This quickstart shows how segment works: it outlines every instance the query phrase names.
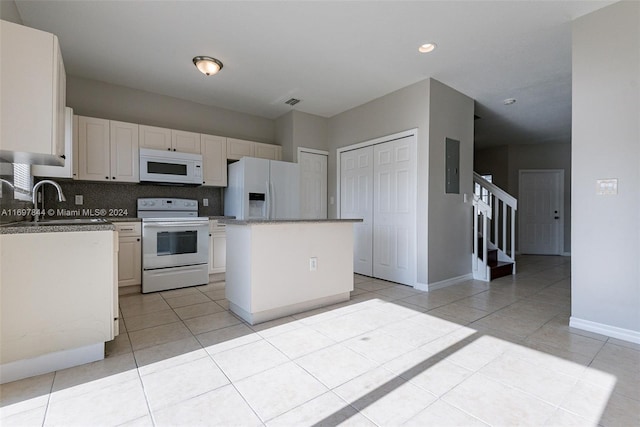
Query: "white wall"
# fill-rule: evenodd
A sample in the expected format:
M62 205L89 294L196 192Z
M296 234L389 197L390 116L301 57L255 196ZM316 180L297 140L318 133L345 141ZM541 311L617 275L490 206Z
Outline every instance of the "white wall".
M257 141L268 143L275 143L275 122L269 119L196 103L180 99L98 81L67 75L67 105L73 108L75 114L170 128Z
M572 184L572 325L591 327L598 326L610 331L626 331L631 338L640 342L640 134L639 126L640 106L639 78L640 74L640 3L633 1L622 1L573 21L573 32ZM619 193L614 196L596 196L596 180L602 178L618 178Z
M463 202L463 194L467 194L470 201L473 190L473 150L474 138L473 131L474 101L467 96L431 78L429 120L429 177L428 196L429 200L428 217L428 284L466 275L471 273L471 263L470 259L472 236L471 230L472 218L472 204ZM460 194L445 194L445 138L451 138L460 142Z

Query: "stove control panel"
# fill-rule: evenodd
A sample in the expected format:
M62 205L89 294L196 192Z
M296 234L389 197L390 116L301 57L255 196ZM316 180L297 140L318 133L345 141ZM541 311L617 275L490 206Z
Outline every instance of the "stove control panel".
M137 201L138 212L141 210L146 211L198 211L198 201L193 199L165 198L142 198Z

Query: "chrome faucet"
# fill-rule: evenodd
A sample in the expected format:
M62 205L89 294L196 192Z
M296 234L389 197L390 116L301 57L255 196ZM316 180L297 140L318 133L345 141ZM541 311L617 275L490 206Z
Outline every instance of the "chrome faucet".
M52 180L42 180L37 183L33 186L32 193L32 199L34 207L34 211L36 212L34 216L34 222L37 222L39 218L39 213L37 207L37 191L41 186L45 184L49 184L53 185L56 189L58 193L58 201L61 202L66 201L66 199L59 184Z
M4 183L8 185L13 189L15 188L13 183L5 179L1 178L0 179L0 183Z

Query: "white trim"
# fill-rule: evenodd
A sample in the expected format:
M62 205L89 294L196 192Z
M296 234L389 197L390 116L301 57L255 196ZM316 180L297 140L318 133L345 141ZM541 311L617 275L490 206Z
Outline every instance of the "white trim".
M451 278L436 282L430 283L427 286L427 291L431 291L439 289L458 284L463 282L468 281L473 279L473 275L471 273L459 276Z
M520 169L518 172L518 197L521 201L523 198L522 193L522 177L523 173L549 173L558 174L560 187L558 197L558 209L561 213L559 219L559 224L557 232L557 238L558 246L556 252L551 254L543 254L546 255L561 255L564 251L564 220L565 216L564 207L565 178L565 169ZM521 219L524 212L520 209L518 221L518 248L520 248L523 234L522 229L523 222Z
M302 147L298 147L297 150L297 155L296 162L299 162L299 156L301 152L304 152L314 154L329 156L329 152L324 150L320 150Z
M414 289L427 292L429 291L429 285L425 283L420 282L416 282Z
M571 316L570 319L569 326L575 328L608 336L614 338L638 344L640 344L640 331L638 331L622 328L582 319Z
M14 381L71 367L104 359L104 343L98 343L73 349L60 351L46 354L28 359L19 360L0 365L0 384Z

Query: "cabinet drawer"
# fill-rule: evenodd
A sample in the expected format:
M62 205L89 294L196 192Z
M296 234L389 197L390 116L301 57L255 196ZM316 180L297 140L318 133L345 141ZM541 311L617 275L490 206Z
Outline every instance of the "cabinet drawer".
M120 237L131 236L141 236L141 222L114 222L113 224L118 232Z
M221 224L216 220L209 220L209 231L213 233L220 233L220 232L224 233L226 225L225 224Z

